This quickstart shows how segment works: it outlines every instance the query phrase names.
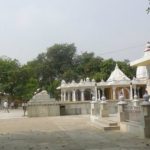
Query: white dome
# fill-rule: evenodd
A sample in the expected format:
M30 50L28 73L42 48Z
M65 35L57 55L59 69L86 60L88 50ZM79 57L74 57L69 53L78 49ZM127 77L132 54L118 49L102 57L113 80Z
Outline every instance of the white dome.
M139 79L148 79L148 72L146 66L138 66L136 72L136 78Z
M144 52L144 57L150 56L150 42L147 42Z
M115 70L113 71L107 81L107 82L120 81L130 81L130 80L119 68L117 64L116 65Z
M147 42L146 46L145 51L150 51L150 42Z

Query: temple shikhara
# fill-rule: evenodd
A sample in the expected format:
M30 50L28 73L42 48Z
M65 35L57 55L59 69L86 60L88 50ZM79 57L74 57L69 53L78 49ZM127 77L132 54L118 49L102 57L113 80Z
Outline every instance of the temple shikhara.
M107 81L95 82L94 78L91 80L87 77L85 80L81 79L79 83L77 83L73 80L71 83L67 83L63 80L61 83L60 87L56 88L61 90L61 101L86 101L94 99L97 101L98 100L106 99L107 100L115 100L119 99L119 94L121 93L123 94L125 99L130 100L134 99L134 97L138 98L142 98L145 90L146 89L150 92L150 84L149 80L150 74L150 42L147 42L146 47L144 51L144 55L142 58L130 63L131 66L137 66L136 76L132 79L128 78L120 69L117 64Z
M137 66L137 78L144 82L145 82L146 86L146 88L149 94L150 94L150 42L147 42L146 47L144 51L144 56L141 58L134 61L129 64L132 66Z

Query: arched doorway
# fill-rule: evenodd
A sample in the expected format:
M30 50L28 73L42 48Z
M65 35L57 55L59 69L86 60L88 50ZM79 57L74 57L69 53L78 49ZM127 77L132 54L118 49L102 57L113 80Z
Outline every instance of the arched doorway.
M84 92L84 99L87 100L85 101L92 100L92 94L91 89L86 89Z
M116 99L119 99L120 93L122 92L124 96L125 99L130 99L130 92L129 87L117 87L116 90Z
M76 91L76 99L77 101L81 101L81 92L78 88Z

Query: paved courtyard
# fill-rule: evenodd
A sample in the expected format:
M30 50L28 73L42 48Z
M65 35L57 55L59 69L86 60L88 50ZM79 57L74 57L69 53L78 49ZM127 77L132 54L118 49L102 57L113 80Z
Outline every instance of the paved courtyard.
M141 139L137 137L125 133L121 133L118 131L103 131L95 127L91 124L89 120L89 116L72 116L54 117L32 118L23 117L23 113L22 110L14 110L7 113L0 110L0 150L150 150L150 139Z
M23 112L22 108L18 108L20 109L9 109L9 113L2 109L0 111L0 119L9 119L20 118L24 118L23 113Z

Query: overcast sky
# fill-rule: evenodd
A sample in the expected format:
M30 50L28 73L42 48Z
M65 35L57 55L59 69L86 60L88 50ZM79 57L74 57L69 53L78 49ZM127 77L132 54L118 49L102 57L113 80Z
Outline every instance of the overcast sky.
M142 57L145 43L150 40L150 16L145 11L148 6L148 0L0 0L0 56L5 55L9 57L18 59L22 64L34 58L41 52L46 52L46 49L56 43L74 43L76 46L79 54L86 51L93 52L98 56L105 58L109 58L111 57L116 60L128 59L132 60Z

